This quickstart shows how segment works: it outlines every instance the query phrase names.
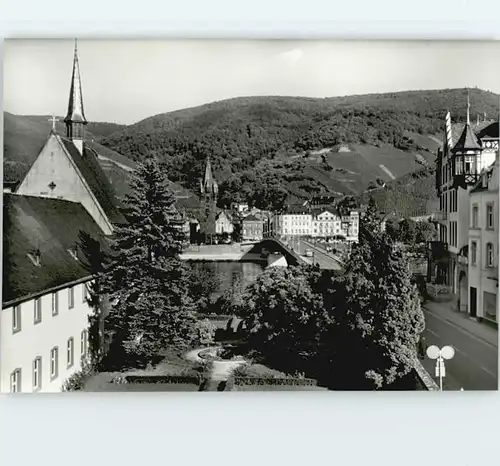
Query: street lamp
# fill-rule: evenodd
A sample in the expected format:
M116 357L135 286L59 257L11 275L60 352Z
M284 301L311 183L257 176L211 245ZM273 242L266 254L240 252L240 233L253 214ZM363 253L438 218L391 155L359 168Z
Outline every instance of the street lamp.
M449 360L453 358L455 354L454 348L450 346L445 346L441 349L434 345L430 345L427 349L426 353L429 358L434 360L435 358L436 362L435 375L439 380L440 391L442 391L442 381L446 374L444 360Z

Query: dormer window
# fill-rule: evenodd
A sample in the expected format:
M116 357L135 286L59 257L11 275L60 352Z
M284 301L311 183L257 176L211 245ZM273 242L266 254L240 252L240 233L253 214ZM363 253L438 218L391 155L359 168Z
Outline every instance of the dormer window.
M74 260L79 260L78 257L78 250L76 246L67 250L68 252Z
M27 255L28 257L35 266L40 267L41 265L41 254L39 250L36 251L32 253L27 253Z

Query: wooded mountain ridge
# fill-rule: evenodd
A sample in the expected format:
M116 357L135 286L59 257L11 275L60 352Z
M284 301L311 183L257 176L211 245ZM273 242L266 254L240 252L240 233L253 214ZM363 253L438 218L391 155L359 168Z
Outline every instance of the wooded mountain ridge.
M240 97L154 116L128 126L98 123L88 126L90 137L97 143L132 161L140 161L149 155L157 155L170 180L197 194L206 158L210 157L219 186L221 207L235 200L247 201L263 207L286 199L291 202L322 194L359 196L370 188L389 193L383 184L403 197L401 203L412 203L420 209L426 209L427 201L435 201L434 189L430 189L437 147L441 144L445 113L450 110L453 122L466 120L467 89L446 89L442 90L414 91L326 98L286 97ZM33 137L18 137L29 128L8 129L10 119L6 117L5 162L27 163L29 144ZM498 98L496 94L478 89L469 89L471 121L498 115ZM27 127L43 117L14 117L24 119ZM44 139L51 126L45 119Z

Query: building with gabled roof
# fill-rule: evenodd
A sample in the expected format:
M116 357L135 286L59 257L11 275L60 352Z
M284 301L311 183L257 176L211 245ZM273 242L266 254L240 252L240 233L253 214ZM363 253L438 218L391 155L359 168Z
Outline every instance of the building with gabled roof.
M91 247L100 254L108 248L107 237L113 233L113 224L124 222L113 188L99 165L97 153L84 143L84 128L87 123L84 112L77 50L75 46L68 111L65 119L66 137L56 134L54 117L52 130L37 158L20 184L9 193L4 191L3 230L3 278L2 311L0 315L0 392L59 392L67 378L81 369L89 354L89 317L94 311L87 298L95 273L87 256L87 248Z
M81 203L105 233L110 235L113 231L113 223L120 223L124 220L118 208L118 202L113 187L98 162L98 155L95 150L84 143L84 126L88 123L84 114L82 92L77 49L75 44L75 49L67 115L64 120L66 127L66 137L59 136L53 128L38 156L16 190L16 194L62 199Z

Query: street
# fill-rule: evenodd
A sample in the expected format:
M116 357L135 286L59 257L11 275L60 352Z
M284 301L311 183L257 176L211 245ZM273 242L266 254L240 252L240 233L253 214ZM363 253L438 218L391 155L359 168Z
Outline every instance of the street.
M454 358L445 362L446 376L443 381L443 390L489 390L498 390L497 378L498 372L498 347L461 327L433 311L424 308L426 320L426 327L425 334L427 346L436 345L440 348L447 345L452 346L455 350ZM438 384L439 382L435 375L435 361L426 357L422 364Z
M302 256L308 261L312 264L319 264L320 269L340 270L341 268L338 262L329 254L323 249L317 246L303 240L295 239L290 242L291 246ZM313 257L305 257L306 249L310 249L313 253Z

